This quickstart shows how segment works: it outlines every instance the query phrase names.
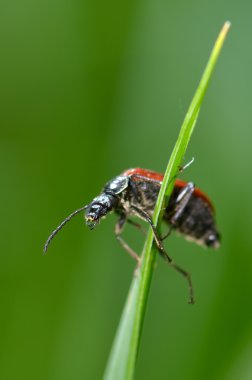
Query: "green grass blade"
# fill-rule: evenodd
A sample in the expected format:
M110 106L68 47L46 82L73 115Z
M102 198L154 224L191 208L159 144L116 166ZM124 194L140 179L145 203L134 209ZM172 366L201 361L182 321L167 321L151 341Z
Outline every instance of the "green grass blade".
M133 279L118 329L103 380L132 380L134 373L136 360L141 334L146 306L156 255L156 249L153 243L153 236L152 231L149 231L141 258L142 262L137 274ZM155 225L159 225L162 218L162 210L167 202L172 191L174 184L175 177L180 166L192 134L208 84L224 42L225 38L230 27L230 23L226 21L217 39L195 94L189 107L167 167L156 205L153 217L153 221Z

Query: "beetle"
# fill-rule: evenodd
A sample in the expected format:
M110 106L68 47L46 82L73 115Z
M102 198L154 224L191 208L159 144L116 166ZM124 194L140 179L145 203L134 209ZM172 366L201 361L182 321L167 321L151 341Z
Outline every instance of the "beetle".
M166 262L173 267L187 279L189 287L189 303L194 303L193 289L190 274L175 263L165 250L162 241L174 230L181 234L189 240L191 240L206 247L218 248L220 244L220 236L215 224L214 213L214 208L210 200L205 193L204 193L191 182L185 182L179 179L175 179L175 185L168 204L163 215L163 220L168 223L170 227L168 233L162 239L159 235L152 221L152 218L158 194L163 180L163 175L154 171L138 168L126 170L120 175L109 181L104 187L100 195L96 197L88 204L75 211L66 218L51 234L47 240L44 247L44 253L46 252L51 241L61 228L76 215L85 210L85 220L87 225L91 230L109 213L113 211L120 216L115 227L115 235L125 250L136 260L139 266L140 261L139 257L123 239L121 234L126 221L141 229L141 225L130 219L131 216L135 216L147 222L151 226L156 244L159 252Z

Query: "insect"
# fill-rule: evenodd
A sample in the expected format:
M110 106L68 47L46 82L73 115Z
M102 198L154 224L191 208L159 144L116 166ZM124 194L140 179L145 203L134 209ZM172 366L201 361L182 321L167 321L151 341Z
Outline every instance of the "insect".
M185 182L179 179L175 179L175 185L167 207L163 216L164 221L170 225L168 233L164 237L160 237L152 221L152 217L158 195L163 179L163 175L146 169L135 168L127 170L107 183L100 194L88 204L75 211L66 218L51 234L47 240L44 247L44 252L46 252L51 241L61 228L76 215L85 210L85 220L88 227L92 229L109 213L113 211L120 216L115 226L115 234L122 246L139 264L140 258L123 239L121 236L125 223L127 222L141 229L141 225L130 219L131 216L135 216L145 221L151 226L156 244L159 252L166 262L184 276L187 280L189 287L189 303L194 303L193 289L190 274L175 263L165 250L163 244L163 240L174 230L185 236L188 240L192 240L206 247L218 248L220 243L220 236L216 228L213 205L207 196L191 182Z

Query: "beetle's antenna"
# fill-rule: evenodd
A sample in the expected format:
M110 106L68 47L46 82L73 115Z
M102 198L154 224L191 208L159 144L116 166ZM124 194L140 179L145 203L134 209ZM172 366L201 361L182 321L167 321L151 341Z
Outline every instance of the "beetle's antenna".
M62 227L76 215L87 208L88 206L89 205L85 205L85 206L79 209L78 209L69 215L55 230L51 233L46 242L43 250L44 254L45 254L51 241L58 232L58 231L62 229Z

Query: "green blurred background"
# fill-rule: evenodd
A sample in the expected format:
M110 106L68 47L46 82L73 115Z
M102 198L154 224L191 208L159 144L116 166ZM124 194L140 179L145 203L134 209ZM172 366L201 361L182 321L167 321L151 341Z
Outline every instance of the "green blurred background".
M132 1L58 1L2 0L0 6L0 98L1 232L1 257L0 274L1 294L0 379L101 379L133 274L135 264L121 248L112 234L116 217L112 214L92 233L86 228L81 216L76 217L53 241L47 256L42 256L42 247L51 230L71 212L88 202L99 193L105 182L125 169L136 166L163 171L175 142L183 119L217 35L224 21L230 18L232 26L205 99L197 126L185 158L185 163L195 156L195 162L181 177L193 181L214 200L219 228L224 239L220 251L205 250L174 235L165 243L171 255L192 274L197 302L193 307L187 305L187 284L159 258L153 278L136 370L136 379L252 379L252 311L251 174L251 96L252 78L251 21L252 3L248 1L170 1L166 0ZM143 236L129 226L124 236L139 252L143 244Z

